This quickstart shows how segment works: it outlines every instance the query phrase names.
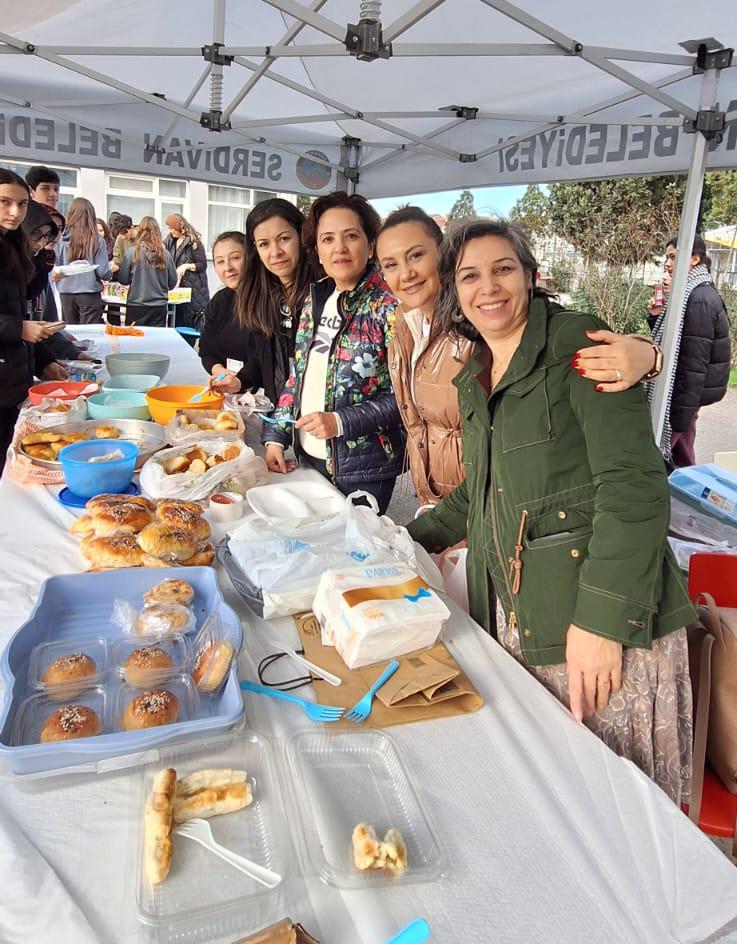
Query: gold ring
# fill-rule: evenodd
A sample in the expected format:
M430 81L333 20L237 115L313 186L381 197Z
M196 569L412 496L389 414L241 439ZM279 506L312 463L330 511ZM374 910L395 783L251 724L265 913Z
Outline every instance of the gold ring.
M615 373L617 382L621 382L622 378L621 370L615 369Z

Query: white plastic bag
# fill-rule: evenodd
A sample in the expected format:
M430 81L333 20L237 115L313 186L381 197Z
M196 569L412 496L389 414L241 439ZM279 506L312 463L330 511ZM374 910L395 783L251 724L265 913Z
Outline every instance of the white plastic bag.
M443 579L446 593L465 611L469 613L469 605L466 566L468 547L450 549L436 556L435 559Z
M258 479L260 470L266 468L262 458L256 457L252 449L244 444L221 439L212 439L161 451L153 456L144 464L140 474L140 487L146 495L153 498L180 498L190 500L200 500L206 498L226 480L243 476ZM201 473L184 473L167 474L162 464L179 455L184 455L196 446L200 448L209 456L223 453L225 448L239 446L240 452L238 458L220 463Z
M405 528L395 525L391 519L377 514L378 506L374 498L363 491L349 496L340 512L327 518L289 526L265 520L252 514L230 533L228 547L233 557L248 578L264 595L264 616L288 615L310 607L320 578L324 571L357 564L368 566L402 562L422 576L430 585L443 590L442 579L437 569L427 557L419 562L414 543ZM351 498L365 496L371 506L354 505Z
M241 415L236 411L196 410L189 411L181 410L176 412L174 416L165 427L166 439L168 443L174 446L187 445L193 445L204 440L217 439L232 441L243 440L245 431L245 426ZM220 431L215 429L215 422L222 412L232 412L237 425L234 430Z
M39 428L48 428L63 424L81 422L86 420L88 415L87 397L80 396L71 401L63 401L45 397L37 406L29 406L22 414L23 419ZM64 406L70 408L62 411L56 411L58 406Z

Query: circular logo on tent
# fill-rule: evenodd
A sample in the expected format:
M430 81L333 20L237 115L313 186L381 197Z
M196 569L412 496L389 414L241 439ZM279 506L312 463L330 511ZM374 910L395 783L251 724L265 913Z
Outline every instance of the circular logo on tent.
M300 157L297 162L296 171L299 181L307 188L311 190L320 190L329 184L332 176L332 169L325 164L309 159L311 156L323 161L328 161L327 155L317 150L306 151L306 156Z

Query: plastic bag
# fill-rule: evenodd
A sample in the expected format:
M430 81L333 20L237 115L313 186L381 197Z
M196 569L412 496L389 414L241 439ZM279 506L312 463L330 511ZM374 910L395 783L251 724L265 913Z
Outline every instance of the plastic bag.
M465 611L469 613L469 606L466 565L468 551L466 547L459 548L454 547L434 557L443 578L446 593Z
M225 409L240 412L243 416L247 417L254 413L270 413L276 407L264 393L263 388L255 393L249 391L239 394L226 394L224 400Z
M243 476L257 478L257 470L266 469L262 458L256 457L252 449L243 443L219 439L212 439L164 450L149 458L140 472L140 486L146 495L153 498L181 498L189 500L200 500L206 498L226 480ZM219 463L203 472L187 472L167 474L163 464L178 456L183 456L195 447L199 447L208 456L222 454L226 448L237 446L241 452L237 458Z
M31 406L21 412L21 419L28 424L33 424L34 429L48 428L58 425L86 421L88 414L87 398L82 395L71 401L63 401L45 397L38 406Z
M113 602L112 621L126 634L142 636L164 636L173 633L184 634L193 631L196 627L195 615L190 608L176 603L149 603L137 611L127 600L119 598Z
M422 575L428 583L438 589L443 590L442 576L427 555L418 555L416 546L405 528L395 525L391 519L377 514L378 505L373 497L363 492L357 492L347 498L342 511L330 517L289 527L251 515L229 534L228 547L233 558L249 580L264 593L264 613L270 616L291 614L311 605L320 578L324 571L357 564L369 566L401 562ZM370 507L353 504L352 498L364 495L370 503Z
M194 683L200 692L213 695L220 691L228 678L233 661L237 656L236 647L239 641L231 625L225 628L218 612L214 611L204 622L193 643L191 673Z
M192 444L209 439L219 439L231 441L244 440L245 427L241 414L237 411L195 410L181 410L176 412L165 428L166 439L168 443L175 446ZM222 412L231 412L236 424L235 429L224 431L215 429L215 423Z

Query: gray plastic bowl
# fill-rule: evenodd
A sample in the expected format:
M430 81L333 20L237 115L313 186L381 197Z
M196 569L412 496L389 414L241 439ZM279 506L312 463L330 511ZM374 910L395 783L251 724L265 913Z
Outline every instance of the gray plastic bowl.
M166 376L170 365L170 357L153 353L116 353L105 356L106 367L111 377L121 374L156 375L161 381Z

